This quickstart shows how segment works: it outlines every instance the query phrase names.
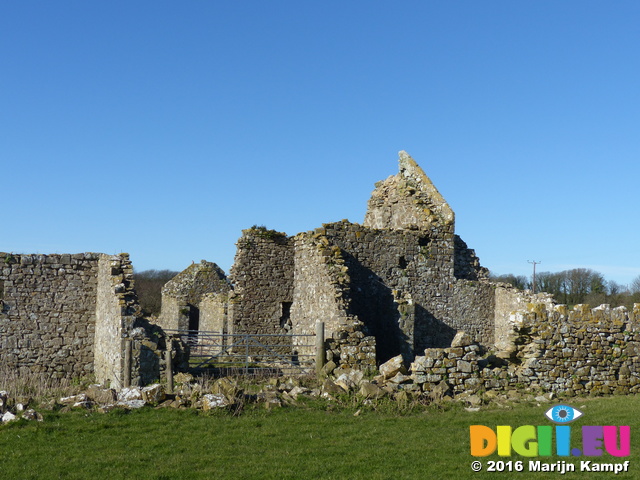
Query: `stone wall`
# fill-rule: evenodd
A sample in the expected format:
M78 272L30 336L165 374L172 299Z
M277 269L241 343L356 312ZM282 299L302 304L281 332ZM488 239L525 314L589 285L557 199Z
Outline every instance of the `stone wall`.
M401 352L409 361L416 351L421 351L430 346L448 345L456 332L448 326L451 308L450 304L453 282L453 236L448 234L432 236L434 231L409 230L373 229L343 221L338 223L323 225L323 232L331 244L343 250L352 285L351 313L358 316L377 339L378 361L384 361ZM413 308L401 311L402 303Z
M493 287L495 299L494 311L495 333L495 340L491 343L487 343L487 345L493 345L497 351L510 352L514 347L514 333L513 326L516 321L517 312L525 311L530 304L544 304L547 309L553 309L554 303L552 295L545 293L533 294L529 291L521 291L510 285L499 283L493 283Z
M317 322L325 323L325 337L329 338L342 327L358 320L349 314L350 296L350 279L340 249L335 246L330 246L326 238L321 233L301 233L295 237L295 259L293 303L291 310L292 333L296 335L315 335ZM293 339L295 344L314 344L313 338L305 337ZM314 355L315 348L298 348L303 355Z
M488 269L481 266L480 262L473 249L468 248L467 244L456 234L454 237L454 275L456 279L477 281L478 280L484 280L488 279L489 273Z
M0 281L3 287L3 303L0 314L0 361L12 368L17 368L23 373L44 372L58 378L68 376L83 376L93 372L98 266L98 254L90 253L54 255L37 255L0 253Z
M202 310L201 303L207 294L219 294L227 295L231 289L230 285L223 271L214 263L203 260L201 262L192 264L164 285L162 292L162 302L161 313L156 323L164 329L185 330L208 330L201 323ZM206 313L208 324L214 323L211 317L217 310Z
M4 366L17 369L21 374L42 373L58 378L67 377L82 377L94 374L98 382L117 387L122 385L124 339L137 327L139 344L133 348L132 363L132 383L148 381L151 377L157 378L160 370L157 342L152 359L148 354L149 348L139 342L148 342L152 327L141 319L136 295L133 286L133 272L128 254L110 255L94 253L38 255L0 253L0 284L2 288L0 307L0 361Z
M282 233L260 227L243 230L243 236L238 240L236 258L230 274L233 291L228 311L229 323L233 325L233 333L264 334L285 334L291 329L290 313L293 301L294 253L293 240ZM274 345L282 343L282 338L273 338L263 337L263 341Z
M473 334L483 343L492 344L495 336L494 292L486 282L488 271L482 267L476 255L455 232L455 216L448 204L419 166L405 151L399 152L399 173L377 184L369 202L364 227L358 227L355 233L328 233L329 239L353 255L354 261L349 264L358 292L367 291L361 302L353 301L361 319L369 326L372 319L378 340L379 361L383 361L401 352L407 361L428 347L448 347L458 330L463 329ZM400 325L403 346L381 342L380 338L398 338L398 332L388 331ZM399 316L398 311L402 304L405 312Z
M563 306L556 306L550 309L544 304L530 305L528 312L523 312L513 327L517 336L514 342L516 346L515 361L518 365L514 373L518 383L547 391L572 395L597 394L615 394L638 393L640 389L640 303L630 313L624 306L612 309L606 304L593 309L586 305L577 305L570 312Z
M455 251L452 235L430 236L435 231L413 230L372 229L344 220L297 236L295 246L294 303L293 307L294 331L312 331L314 321L326 321L328 336L336 331L336 319L352 318L364 323L364 336L373 335L376 339L378 362L383 362L401 352L408 362L427 347L448 346L458 330L465 329L477 336L479 340L492 343L494 338L493 288L486 282L470 280L455 280L453 267ZM483 273L474 254L465 247L465 254L459 257L469 259L464 272L477 279ZM305 329L298 328L299 324L305 324Z
M484 391L515 391L533 393L552 392L557 395L578 396L640 393L640 304L636 304L630 313L624 306L612 309L606 304L592 309L587 305L577 305L570 311L563 305L535 304L530 302L525 309L511 313L512 327L510 357L500 358L478 346L468 334L459 334L450 347L441 349L426 349L424 356L417 356L412 364L410 377L402 380L414 384L403 388L429 391L444 383L456 394Z
M292 328L291 333L305 337L294 337L294 347L302 356L311 357L315 356L315 342L316 324L320 322L324 323L326 360L335 367L351 367L364 370L375 368L376 362L376 339L368 333L368 328L351 311L351 280L342 250L338 246L330 245L323 228L316 231L300 234L295 237L294 301L291 312ZM303 343L309 347L300 347Z
M451 320L449 324L454 330L466 332L482 345L492 346L495 341L496 320L495 309L495 286L489 282L483 281L457 280L454 285L453 291Z
M126 328L127 307L125 299L119 297L126 294L132 278L128 278L132 273L128 259L118 256L100 255L98 266L98 286L96 304L96 313L97 321L95 333L94 372L98 383L122 387L124 362L124 343L123 332ZM125 274L128 277L125 281ZM132 324L131 319L128 323Z
M434 227L447 232L453 234L455 219L454 213L428 177L412 158L404 151L400 151L399 156L399 173L377 184L368 204L368 208L364 221L364 225L371 228L386 229L411 229L430 230Z
M150 381L159 374L159 355L157 341L149 343L152 326L147 322L142 320L137 296L134 287L133 268L128 254L112 255L99 254L98 267L98 286L96 304L96 319L94 353L94 374L98 383L120 389L124 384L124 355L126 339L132 339L132 355L131 384L140 385Z
M202 297L199 305L200 313L200 331L206 331L227 334L232 332L228 322L228 310L229 294L225 293L208 293Z

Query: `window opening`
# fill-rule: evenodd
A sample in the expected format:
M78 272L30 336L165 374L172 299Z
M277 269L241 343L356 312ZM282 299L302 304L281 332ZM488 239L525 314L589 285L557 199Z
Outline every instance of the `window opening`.
M287 330L291 329L290 314L292 302L282 302L281 306L282 308L282 313L280 319L280 328L283 328Z

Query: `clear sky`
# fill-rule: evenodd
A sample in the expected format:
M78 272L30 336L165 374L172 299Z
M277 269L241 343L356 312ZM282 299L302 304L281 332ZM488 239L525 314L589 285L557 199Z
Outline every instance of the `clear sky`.
M0 3L0 251L23 253L129 252L136 269L182 269L202 259L216 262L228 273L242 229L256 224L293 234L346 218L361 223L375 182L397 173L397 151L406 150L424 169L456 213L456 230L493 273L531 274L530 260L541 261L538 272L589 267L624 285L640 274L638 191L640 183L640 1L319 1L30 1Z

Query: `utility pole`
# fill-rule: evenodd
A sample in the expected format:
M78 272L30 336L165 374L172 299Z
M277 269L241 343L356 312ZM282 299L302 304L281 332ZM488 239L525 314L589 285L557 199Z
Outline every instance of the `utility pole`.
M532 289L534 295L536 292L536 265L542 263L541 261L537 261L533 260L535 261L529 261L527 262L533 264L533 280Z

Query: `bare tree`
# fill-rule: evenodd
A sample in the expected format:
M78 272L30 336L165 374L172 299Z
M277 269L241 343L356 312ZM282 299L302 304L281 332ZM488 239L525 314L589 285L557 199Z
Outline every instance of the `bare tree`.
M499 275L490 274L489 278L495 282L499 282L503 283L510 284L519 289L523 290L529 287L529 283L527 277L523 275L517 276L513 274L509 274Z
M179 272L168 270L152 270L138 272L134 272L134 277L135 287L141 307L146 314L159 315L161 307L161 290L165 283L175 276Z

